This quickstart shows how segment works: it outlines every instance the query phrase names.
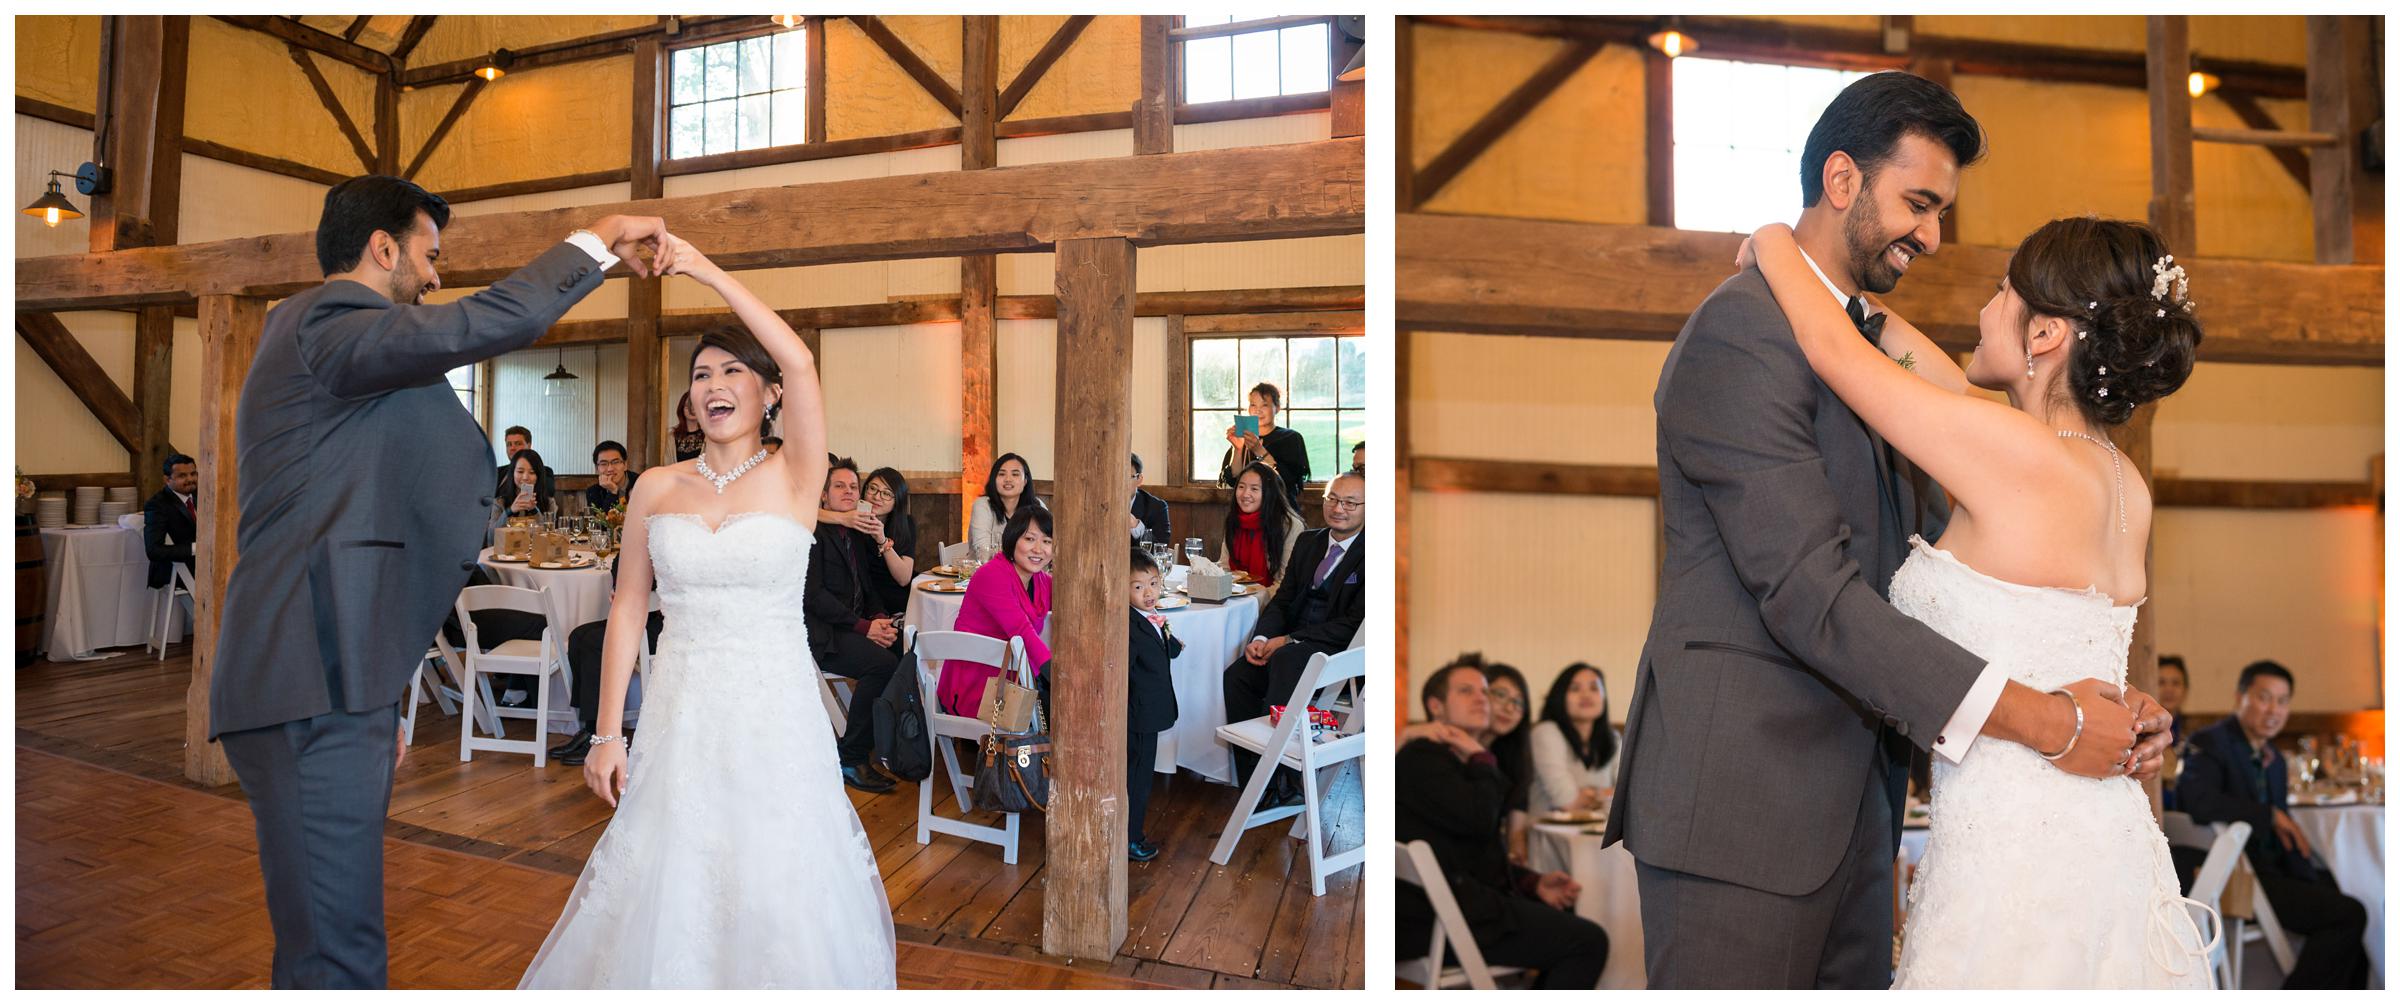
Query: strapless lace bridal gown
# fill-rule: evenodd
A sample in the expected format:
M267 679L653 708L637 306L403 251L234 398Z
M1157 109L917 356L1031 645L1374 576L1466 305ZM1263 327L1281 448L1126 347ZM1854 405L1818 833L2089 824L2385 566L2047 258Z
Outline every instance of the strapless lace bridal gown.
M2187 910L2165 841L2140 784L2128 778L2090 779L2067 774L2020 744L1977 742L1961 764L1933 761L1930 839L1908 895L1903 950L1894 986L1906 988L2209 988L2212 982L2200 926ZM2012 584L1983 574L1918 538L1912 538L1912 553L1894 577L1889 597L1897 609L2007 671L2011 679L2045 692L2089 677L2123 685L2137 608L2116 606L2104 593Z
M630 752L629 785L556 924L520 984L524 988L893 988L895 981L894 933L876 859L840 780L834 737L821 700L801 607L813 534L782 514L735 514L713 531L694 515L662 514L648 518L648 545L665 623L644 687L642 725Z

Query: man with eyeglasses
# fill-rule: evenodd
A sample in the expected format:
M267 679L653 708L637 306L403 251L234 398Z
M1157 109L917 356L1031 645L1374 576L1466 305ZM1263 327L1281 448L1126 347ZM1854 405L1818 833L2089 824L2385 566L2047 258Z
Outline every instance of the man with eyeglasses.
M638 475L629 468L626 449L619 441L610 440L599 443L594 449L592 456L597 474L596 482L584 490L588 508L595 510L613 509L624 499L629 498L633 484Z
M2288 720L2294 681L2290 671L2278 663L2262 660L2245 667L2239 676L2235 714L2192 734L2185 746L2177 790L2178 805L2201 824L2246 820L2252 831L2245 853L2260 888L2285 929L2306 937L2283 987L2287 989L2357 989L2367 987L2371 968L2362 939L2368 922L2362 903L2344 894L2315 856L2305 833L2290 816L2286 761L2273 742Z
M1306 532L1297 539L1277 593L1263 605L1253 638L1223 675L1226 721L1237 722L1267 714L1270 705L1287 705L1312 655L1337 653L1348 647L1363 623L1364 599L1363 566L1364 478L1345 473L1328 484L1324 494L1325 528ZM1262 809L1298 804L1303 795L1296 773L1280 767L1258 805ZM1237 785L1245 785L1257 757L1238 748L1233 753Z

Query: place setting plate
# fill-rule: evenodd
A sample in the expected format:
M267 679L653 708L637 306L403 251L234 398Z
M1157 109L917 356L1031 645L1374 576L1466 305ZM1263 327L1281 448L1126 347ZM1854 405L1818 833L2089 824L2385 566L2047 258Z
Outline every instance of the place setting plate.
M964 581L952 579L937 579L926 581L919 584L918 588L927 592L939 594L961 594L967 591L967 585Z
M1161 597L1155 608L1160 611L1177 610L1188 607L1191 603L1188 597L1180 595L1167 595Z
M937 576L944 576L963 579L962 570L950 565L940 565L927 570L929 574Z
M529 568L551 571L559 571L588 568L596 564L596 560L588 555L572 553L567 561L558 563L546 563L526 562Z
M487 557L489 561L508 564L530 564L530 557L525 555L516 555L502 554L496 552Z

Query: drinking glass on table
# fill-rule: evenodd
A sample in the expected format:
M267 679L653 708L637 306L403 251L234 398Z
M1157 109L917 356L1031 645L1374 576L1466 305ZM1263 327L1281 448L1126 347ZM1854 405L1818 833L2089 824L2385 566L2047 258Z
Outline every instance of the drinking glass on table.
M1195 564L1194 560L1200 557L1204 549L1204 542L1202 538L1195 537L1185 539L1184 548L1187 566Z

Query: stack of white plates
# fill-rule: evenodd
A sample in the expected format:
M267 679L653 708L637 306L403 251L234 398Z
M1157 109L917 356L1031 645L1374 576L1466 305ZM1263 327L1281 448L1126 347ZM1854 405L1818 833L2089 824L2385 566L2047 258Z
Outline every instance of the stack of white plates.
M103 486L78 486L73 491L73 503L71 513L74 524L81 526L89 526L100 523L100 507L103 500Z
M107 488L105 501L115 503L123 503L131 506L137 504L137 488L129 486Z
M116 525L120 518L134 511L134 504L128 501L112 501L103 502L100 506L98 514L99 518L98 522L105 525Z
M65 526L68 513L68 501L64 493L53 492L40 494L37 498L36 517L37 527L53 529Z

